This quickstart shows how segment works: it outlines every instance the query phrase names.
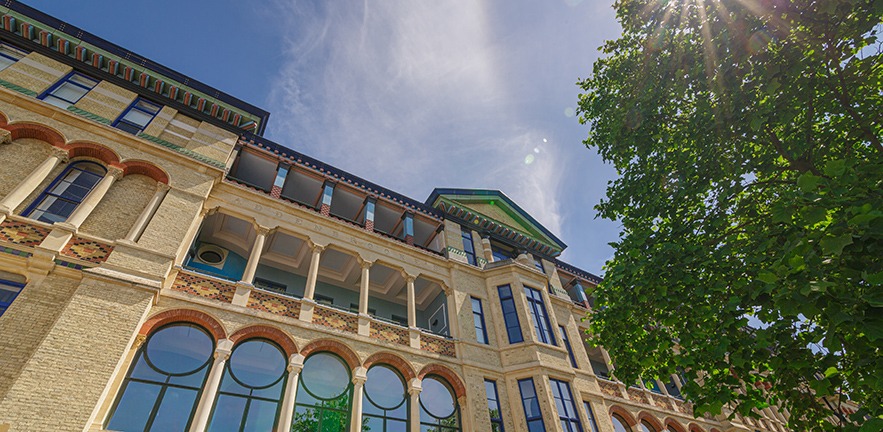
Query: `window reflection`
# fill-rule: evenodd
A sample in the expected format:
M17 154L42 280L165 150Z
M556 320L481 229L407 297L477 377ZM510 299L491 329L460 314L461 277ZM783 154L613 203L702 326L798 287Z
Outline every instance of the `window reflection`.
M327 352L321 352L307 358L300 376L296 397L296 404L293 422L289 430L301 432L349 431L352 394L353 389L349 367L337 356Z
M363 399L363 431L374 431L391 432L406 431L408 427L408 412L409 400L404 381L398 372L385 365L377 365L368 370Z
M449 385L440 377L432 376L427 376L422 381L422 390L420 394L420 400L421 412L420 416L421 426L421 430L437 432L445 432L460 431L459 415L454 394Z
M612 421L614 428L614 432L631 432L630 428L628 428L627 423L619 416L613 413L612 417Z

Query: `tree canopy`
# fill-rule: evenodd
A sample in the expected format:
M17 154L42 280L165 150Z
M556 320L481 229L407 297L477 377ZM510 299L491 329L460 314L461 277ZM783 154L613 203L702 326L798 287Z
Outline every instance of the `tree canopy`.
M631 383L643 377L666 377L682 367L687 383L684 390L698 414L747 415L774 404L790 411L790 427L797 430L849 429L864 424L866 430L883 430L883 146L883 64L878 33L883 30L883 0L618 0L614 6L623 31L619 39L606 42L589 78L580 81L579 119L590 128L585 144L615 166L619 175L597 208L600 216L622 222L622 233L598 290L591 328L593 339L609 351L619 380ZM839 404L848 398L863 407L855 416L838 412Z

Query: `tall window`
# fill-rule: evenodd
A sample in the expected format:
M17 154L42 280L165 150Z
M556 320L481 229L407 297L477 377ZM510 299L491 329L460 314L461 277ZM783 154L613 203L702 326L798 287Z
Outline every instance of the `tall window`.
M420 431L445 432L460 432L459 410L453 392L447 383L441 377L429 376L422 380L422 390L420 394Z
M363 399L363 430L375 432L390 432L407 431L408 424L409 399L405 386L405 382L399 373L386 365L378 365L372 367L368 370Z
M503 315L509 342L511 344L523 342L523 336L521 330L516 308L511 289L509 285L498 286L498 293L500 298Z
M349 429L353 387L351 383L350 369L346 363L336 355L326 352L320 352L307 358L300 376L298 388L296 395L296 406L291 430L301 432L347 431Z
M667 391L670 396L680 399L683 399L683 397L678 386L678 382L677 384L674 377L670 377L670 379L664 383Z
M210 368L215 343L206 331L199 327L188 324L173 324L162 328L153 333L136 354L133 364L126 377L105 428L109 430L145 431L188 430Z
M98 81L77 73L72 73L51 87L38 98L58 107L65 109L75 104L87 93L98 84Z
M483 309L480 298L471 297L473 317L477 342L484 344L488 344L489 342L484 317Z
M545 271L544 266L542 262L542 258L539 257L533 254L533 258L535 266L540 272L545 273Z
M546 309L541 291L529 287L525 287L525 293L527 297L529 309L531 315L538 340L546 344L556 345L549 318L547 314Z
M584 400L584 406L589 423L592 432L600 432L590 402Z
M561 337L567 351L571 366L574 368L578 367L576 362L572 348L567 335L566 328L563 326L559 326Z
M520 392L528 430L528 432L545 432L545 427L536 392L533 380L532 378L527 378L518 381L519 390Z
M2 315L15 299L21 291L25 284L23 283L16 282L0 279L0 317Z
M147 101L138 97L114 123L113 126L120 129L135 135L139 134L153 119L160 110L161 106Z
M467 229L460 230L461 231L464 248L467 258L469 264L473 265L477 265L477 263L473 240L471 231Z
M489 380L485 380L486 397L487 397L489 415L492 428L492 432L504 432L504 427L502 417L502 411L500 406L496 383L495 381Z
M64 170L37 198L24 212L24 215L43 222L52 223L66 220L106 173L106 169L97 163L84 161L70 163Z
M631 432L631 429L627 426L627 422L618 415L613 413L611 417L614 428L614 432Z
M287 371L287 360L282 350L271 341L260 339L251 339L236 346L227 362L221 382L208 430L209 432L246 431L271 431L278 420Z
M657 432L655 428L648 422L646 420L642 420L640 424L640 428L641 432Z
M643 381L646 389L649 390L654 393L661 394L662 394L662 392L660 388L655 379L646 379Z
M4 43L0 43L0 70L5 69L15 63L19 60L27 55L27 53Z
M566 382L550 379L553 396L555 400L559 418L562 428L566 432L582 432L582 429L575 403L569 386Z

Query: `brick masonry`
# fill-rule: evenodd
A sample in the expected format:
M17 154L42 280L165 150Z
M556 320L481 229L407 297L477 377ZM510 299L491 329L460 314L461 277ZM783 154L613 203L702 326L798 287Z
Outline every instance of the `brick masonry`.
M171 289L189 294L203 297L231 304L236 288L233 284L226 283L201 277L197 275L188 273L181 271L178 275Z
M354 315L345 313L329 308L320 306L316 306L314 310L313 323L337 330L353 333L357 333L358 329L358 317Z
M409 345L410 335L409 330L404 328L390 325L375 321L370 324L370 337L392 343L406 346Z

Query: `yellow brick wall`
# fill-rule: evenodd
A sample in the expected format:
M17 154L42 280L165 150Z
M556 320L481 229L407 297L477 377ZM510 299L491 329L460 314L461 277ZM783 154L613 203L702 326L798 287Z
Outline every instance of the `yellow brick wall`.
M0 79L12 83L40 94L74 69L73 68L51 59L36 53L31 53L4 70L0 71Z
M191 118L179 112L172 119L158 137L183 147L186 147L199 127L201 122Z
M137 95L135 93L112 84L106 81L101 81L81 99L73 106L112 121L116 120L135 99Z
M144 130L143 133L156 137L160 136L162 130L165 129L172 118L178 114L176 109L166 106L165 105Z
M236 135L203 121L196 130L186 148L195 152L201 154L218 161L224 162L232 151L237 139Z
M0 197L4 197L14 188L44 160L51 154L51 146L41 140L31 139L18 139L9 144L0 144L0 188Z
M110 240L124 238L144 209L156 190L156 181L144 175L128 175L116 181L80 228L82 232Z

